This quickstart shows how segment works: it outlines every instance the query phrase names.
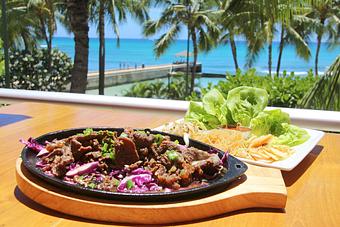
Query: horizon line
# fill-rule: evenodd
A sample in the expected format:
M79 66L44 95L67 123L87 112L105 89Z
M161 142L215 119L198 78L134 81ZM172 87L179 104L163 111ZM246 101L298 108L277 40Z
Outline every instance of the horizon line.
M154 41L157 39L148 38L144 38L138 37L140 38L124 37L123 37L119 39L122 40L122 39L131 40L145 40ZM65 38L72 39L75 37L71 36L55 36L52 38ZM187 39L174 39L177 41L187 41ZM248 42L245 40L234 40L237 42ZM116 39L118 38L110 37L105 37L105 39ZM310 39L309 43L317 43L317 41L311 40ZM89 37L89 39L99 39L99 37ZM278 43L281 41L279 40L273 40L273 43ZM330 43L326 41L325 41L321 41L321 43Z

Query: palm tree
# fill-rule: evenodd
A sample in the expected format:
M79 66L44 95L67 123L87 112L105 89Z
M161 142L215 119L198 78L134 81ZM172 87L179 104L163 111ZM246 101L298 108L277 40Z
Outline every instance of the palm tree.
M92 1L90 5L91 16L90 18L92 22L98 21L99 45L99 94L102 95L104 94L105 70L105 15L108 15L109 20L110 24L112 24L114 32L117 38L117 45L119 45L119 32L118 23L126 20L128 12L129 13L140 22L142 22L148 18L148 9L149 1L143 0L144 1L130 0L118 0L114 1L108 0L101 0L99 1Z
M85 93L86 89L87 82L88 66L89 42L88 32L89 30L88 20L89 18L89 0L65 0L67 17L70 21L70 26L73 33L74 34L75 48L74 65L72 70L71 83L71 92L76 93Z
M340 54L325 73L323 77L320 78L303 98L299 104L299 107L304 108L317 109L337 111L340 111Z
M309 4L308 0L291 1L289 0L261 0L251 1L243 0L241 5L244 9L243 12L244 16L241 24L239 25L243 27L242 31L242 35L246 38L248 46L248 50L246 67L251 67L258 55L260 51L264 48L267 43L268 47L268 71L270 76L272 73L272 45L275 33L277 32L276 27L277 23L281 25L281 33L280 38L281 42L280 46L280 50L277 69L279 69L284 43L288 41L292 42L297 48L298 54L306 58L306 47L305 49L306 42L303 42L302 36L299 36L290 24L291 21L297 6Z
M40 36L45 40L47 48L49 55L51 55L52 47L52 41L53 35L57 29L56 16L55 14L57 10L58 5L62 4L61 0L28 0L28 2L27 6L29 11L37 17L37 22L39 23L35 25L36 27L37 33L40 33Z
M237 49L235 41L235 35L238 35L242 33L242 28L240 25L240 21L239 14L240 13L235 10L235 7L231 7L235 4L237 4L237 2L233 1L222 1L218 2L217 0L218 6L218 8L223 11L223 13L221 17L221 30L223 34L220 39L219 42L224 44L226 45L229 41L231 48L232 54L236 72L239 68L239 65L237 59Z
M62 4L62 0L28 0L28 10L37 17L37 21L38 23L34 26L36 27L36 31L42 39L44 39L46 43L49 55L48 63L49 65L51 61L52 43L53 36L57 28L56 19L56 14L58 5Z
M279 75L283 50L284 46L288 43L294 45L297 55L307 61L311 57L311 52L307 42L309 33L306 27L315 22L303 14L296 14L291 17L290 23L280 22L281 26L280 37L279 52L277 66L276 71L276 75Z
M317 47L315 57L315 72L316 78L318 75L318 61L320 48L322 40L324 35L328 35L327 40L330 48L334 44L338 44L340 35L340 6L339 1L335 0L325 0L323 1L317 1L317 3L311 5L311 12L307 16L317 21L312 28L315 32L317 36Z
M39 39L36 32L34 26L37 22L35 16L29 12L27 6L27 2L23 0L18 1L7 1L7 8L8 28L7 32L9 43L9 47L15 48L19 48L24 47L24 49L28 50L36 46ZM3 34L2 27L1 28L0 33Z
M277 7L277 1L266 1L259 1L263 4L259 4L257 1L250 3L252 5L247 8L251 10L251 15L248 19L252 21L250 26L247 26L247 30L243 33L246 38L248 43L247 67L251 67L253 63L257 57L260 51L264 48L266 43L268 46L268 73L271 77L272 67L272 45L274 37L276 30L275 24L277 20L278 16L278 12L274 12ZM267 2L267 4L263 3Z
M235 68L235 70L239 69L237 58L237 47L235 41L235 35L245 35L250 37L254 35L256 28L258 28L259 19L258 15L261 9L256 9L256 5L252 1L242 0L224 0L222 1L216 1L219 9L223 12L219 20L222 28L223 34L219 41L221 43L226 44L229 42L231 47Z
M213 7L215 3L214 1L193 0L179 0L177 1L166 0L162 1L156 1L164 6L164 10L158 20L154 21L150 20L145 23L144 30L144 36L152 36L161 30L166 29L166 32L159 37L156 41L154 50L157 57L164 53L176 39L184 26L188 29L189 37L191 40L193 47L193 65L192 70L190 92L192 92L194 88L195 77L198 54L199 50L205 51L209 51L214 45L219 36L220 30L214 20L219 12Z

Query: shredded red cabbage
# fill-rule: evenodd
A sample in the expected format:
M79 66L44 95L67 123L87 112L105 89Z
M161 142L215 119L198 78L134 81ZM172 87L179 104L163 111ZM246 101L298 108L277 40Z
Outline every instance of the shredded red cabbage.
M211 154L217 154L218 152L218 150L214 148L210 148L207 152Z
M44 162L40 160L36 162L36 166L40 168L42 168L46 166L46 164L42 163Z
M149 174L152 175L152 172L148 170L146 170L142 168L138 168L136 169L131 171L131 175L145 174Z
M38 152L37 157L41 157L46 155L50 152L44 148L42 149Z
M125 177L120 183L117 188L118 193L119 192L134 192L139 193L153 191L158 191L162 189L161 187L157 185L154 181L155 181L152 176L152 172L144 169L143 168L139 168L132 171L131 171L130 175ZM127 181L131 181L133 182L133 186L132 188L128 188Z
M26 140L28 141L21 139L19 141L24 144L29 148L33 150L38 152L45 148L46 147L40 144L35 140L31 137Z
M97 161L88 163L85 164L80 166L70 170L66 173L67 178L68 177L72 177L76 175L80 175L92 173L98 166L99 164L99 162Z
M228 154L229 154L226 150L226 153L225 151L221 159L221 163L223 164L227 163L228 158Z
M149 189L158 190L159 190L159 186L152 182L154 180L151 175L147 174L140 174L138 175L133 175L125 177L120 183L117 188L117 191L120 192L146 192L151 190ZM134 184L132 188L128 189L127 187L127 183L128 181L132 181ZM153 184L148 184L151 183Z

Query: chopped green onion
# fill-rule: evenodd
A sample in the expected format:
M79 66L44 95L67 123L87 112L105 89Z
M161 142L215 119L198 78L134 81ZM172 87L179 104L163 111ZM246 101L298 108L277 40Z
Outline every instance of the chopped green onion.
M86 136L91 135L89 134L93 133L93 129L92 128L88 128L83 131L83 135Z
M113 131L109 131L107 130L108 137L109 136L113 136L114 134L114 132Z
M104 143L102 148L102 152L105 153L107 152L108 148L108 144L106 143Z
M165 153L169 159L170 161L174 161L178 160L179 156L179 153L173 150L167 150Z
M128 190L129 188L129 190L133 188L134 186L134 184L132 180L130 178L128 181L127 179L126 186Z
M120 182L120 181L115 178L113 178L112 181L114 186L118 186Z
M115 153L111 148L111 152L109 152L109 156L111 160L112 159L114 162L115 158Z
M96 188L96 184L92 182L89 184L88 183L88 187L92 188L92 189Z
M136 133L145 134L147 134L145 131L139 130L137 131L136 132Z
M160 134L156 134L155 136L154 134L155 139L155 143L158 145L160 145L164 138L164 136Z
M119 137L123 138L127 138L129 136L127 134L123 132L124 133L121 133Z

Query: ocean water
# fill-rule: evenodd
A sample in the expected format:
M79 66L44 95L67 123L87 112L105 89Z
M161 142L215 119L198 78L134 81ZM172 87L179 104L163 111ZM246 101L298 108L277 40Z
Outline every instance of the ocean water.
M146 65L168 64L181 59L181 58L174 56L178 53L186 50L186 40L178 40L170 47L166 53L159 58L156 58L153 52L154 44L154 40L140 39L121 39L120 43L120 47L117 47L115 39L106 39L106 69L116 69L122 67L132 67ZM199 53L198 60L203 66L202 70L206 73L213 73L224 74L227 72L234 73L235 71L230 46L220 46L207 53ZM304 75L309 70L314 68L314 59L316 47L316 43L310 43L310 48L313 54L308 62L300 58L296 55L294 47L289 45L284 48L281 64L281 71L285 70L288 72L294 71L296 75ZM326 43L322 43L319 56L319 72L324 72L340 53L340 46L329 50ZM57 37L53 39L53 46L65 52L73 59L74 54L74 43L73 38L67 38ZM98 71L98 55L99 39L95 38L90 38L89 71ZM267 64L268 60L267 49L265 48L258 57L253 67L260 73L266 73L268 69ZM239 66L243 69L246 61L247 48L245 41L237 41L237 50ZM278 53L279 42L273 42L273 71L276 71Z

